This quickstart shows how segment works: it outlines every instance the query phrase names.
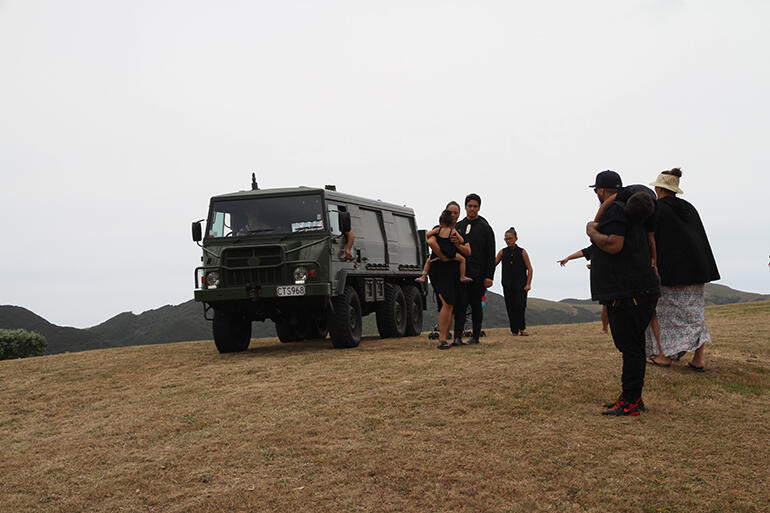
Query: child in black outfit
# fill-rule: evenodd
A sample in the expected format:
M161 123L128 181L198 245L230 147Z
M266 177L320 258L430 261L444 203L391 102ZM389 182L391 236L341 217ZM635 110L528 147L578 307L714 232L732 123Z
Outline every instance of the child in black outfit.
M527 298L527 294L531 287L533 270L527 251L517 245L517 232L512 226L505 234L504 239L508 246L498 252L495 261L495 265L502 263L502 280L504 295L511 331L514 336L528 336L526 329L525 314Z

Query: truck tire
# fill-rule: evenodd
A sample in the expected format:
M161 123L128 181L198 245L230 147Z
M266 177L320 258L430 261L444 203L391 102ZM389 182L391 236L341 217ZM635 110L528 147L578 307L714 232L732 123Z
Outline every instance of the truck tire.
M303 338L294 326L288 321L276 321L275 324L276 332L277 336L282 343L294 342L301 341Z
M406 327L405 336L418 336L421 334L423 322L423 305L422 296L418 288L414 286L405 286L404 291L406 310Z
M400 286L388 283L385 283L385 300L378 305L376 313L377 328L379 333L382 338L397 337L402 337L405 335L407 320L407 311L406 302L403 291Z
M215 310L212 326L213 336L216 347L220 353L240 352L246 350L250 344L252 324L250 320L246 319L239 315L229 314L225 312Z
M331 337L332 345L337 348L348 348L357 347L360 342L362 330L362 313L359 298L354 288L350 286L346 286L342 295L334 297L332 301L334 312L331 324Z

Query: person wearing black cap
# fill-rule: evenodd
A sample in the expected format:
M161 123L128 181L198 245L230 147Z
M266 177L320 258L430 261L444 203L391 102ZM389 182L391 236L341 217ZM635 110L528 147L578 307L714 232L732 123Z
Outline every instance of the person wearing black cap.
M645 373L645 330L652 318L660 291L658 278L653 268L645 222L655 211L654 201L644 192L638 192L627 201L634 204L634 211L630 213L625 202L615 201L606 206L598 221L588 222L586 232L595 247L592 256L590 275L592 299L607 306L610 328L615 345L622 354L622 392L616 401L605 405L604 415L623 416L635 416L645 409L642 395ZM593 186L600 204L618 192L622 185L621 177L616 172L608 170L598 174Z
M486 220L479 213L481 199L478 194L473 193L466 195L465 202L466 217L457 223L455 228L470 246L471 251L466 264L466 274L474 280L460 285L458 298L455 310L455 335L452 345L459 345L478 344L483 320L482 300L487 288L492 286L495 269L495 257L496 253L494 233ZM471 306L472 324L472 337L466 342L462 342L462 334L464 329L467 305Z

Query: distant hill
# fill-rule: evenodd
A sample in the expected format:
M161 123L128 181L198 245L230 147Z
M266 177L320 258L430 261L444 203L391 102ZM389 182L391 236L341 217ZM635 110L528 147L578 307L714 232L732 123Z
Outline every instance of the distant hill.
M724 285L712 283L706 283L704 293L706 306L759 301L770 300L770 294L762 294L739 291ZM570 298L561 300L560 303L565 303L575 305L583 305L598 304L588 299L574 299Z
M144 345L186 341L211 339L211 324L203 318L203 306L191 300L179 305L168 305L136 315L130 312L122 313L96 326L85 329L57 326L23 307L0 304L0 328L11 329L20 328L37 332L45 336L48 342L46 353L51 354L140 344ZM535 298L529 298L526 316L528 325L566 324L587 322L599 320L601 306L589 300L567 299L558 302ZM769 300L770 295L765 295L738 291L723 285L707 284L705 292L707 305L717 305L742 302ZM508 327L508 321L503 297L491 291L487 293L487 305L484 316L484 328ZM425 331L430 331L437 321L437 305L431 293L429 297L423 325ZM270 321L253 323L252 334L254 338L275 337L274 324ZM375 315L364 318L364 334L376 334Z

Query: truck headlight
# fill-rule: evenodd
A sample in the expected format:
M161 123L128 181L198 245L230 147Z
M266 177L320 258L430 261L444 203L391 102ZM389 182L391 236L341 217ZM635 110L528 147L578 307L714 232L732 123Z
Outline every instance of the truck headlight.
M205 281L207 288L211 289L212 288L217 288L219 284L219 279L220 279L218 271L209 271L206 275L206 281Z
M293 273L295 284L304 284L307 279L308 275L307 270L305 267L300 266L295 268Z

